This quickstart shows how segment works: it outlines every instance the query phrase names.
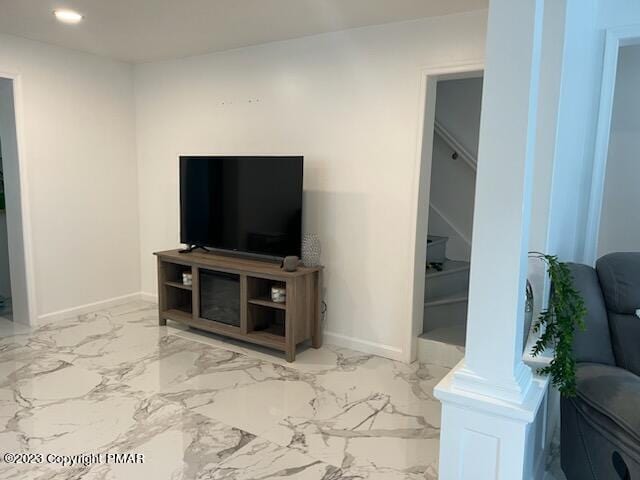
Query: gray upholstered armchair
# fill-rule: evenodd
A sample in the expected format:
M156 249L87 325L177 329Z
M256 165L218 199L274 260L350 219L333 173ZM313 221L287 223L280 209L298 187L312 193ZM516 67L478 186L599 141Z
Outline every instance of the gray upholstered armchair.
M640 318L635 314L640 307L640 253L615 253L599 258L595 269L584 265L570 264L576 287L583 297L587 306L586 331L577 331L574 342L574 352L577 363L577 397L563 398L561 405L561 463L568 480L640 480Z

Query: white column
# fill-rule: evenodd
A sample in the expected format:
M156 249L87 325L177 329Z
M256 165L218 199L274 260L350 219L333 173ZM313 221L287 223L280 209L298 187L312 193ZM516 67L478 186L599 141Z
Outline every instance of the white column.
M482 119L481 123L474 221L474 235L471 268L465 366L455 373L454 383L457 388L516 402L524 400L532 378L531 370L522 363L521 341L524 319L524 295L526 278L536 126L544 0L491 0L489 14Z
M522 336L524 320L524 299L531 214L531 191L534 178L534 157L543 26L544 0L490 0L476 192L465 359L436 387L435 394L443 404L440 462L440 478L444 480L483 479L519 480L539 462L527 447L544 435L544 409L540 408L546 396L547 381L536 377L522 361Z

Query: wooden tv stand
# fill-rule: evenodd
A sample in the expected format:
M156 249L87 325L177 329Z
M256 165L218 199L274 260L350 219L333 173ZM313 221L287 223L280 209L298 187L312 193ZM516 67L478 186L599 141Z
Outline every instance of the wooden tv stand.
M288 362L294 362L298 344L310 339L313 347L318 348L322 345L321 328L321 305L322 267L312 268L300 267L294 272L284 272L277 263L204 252L179 253L175 250L156 252L158 264L159 325L165 325L168 319L199 329L283 351ZM286 287L286 304L271 302L271 287L275 285ZM182 273L192 273L192 286L183 285Z

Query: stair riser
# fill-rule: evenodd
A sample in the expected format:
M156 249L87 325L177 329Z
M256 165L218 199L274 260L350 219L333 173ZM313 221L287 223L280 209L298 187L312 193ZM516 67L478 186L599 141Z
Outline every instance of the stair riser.
M468 292L469 282L469 270L465 269L458 272L443 275L431 276L426 276L425 289L425 301L429 301L434 299L457 294L465 294Z
M466 320L468 301L462 301L454 303L432 306L425 306L424 310L423 327L424 332L437 328L445 327L454 324L465 324Z
M427 263L444 263L446 260L446 248L447 240L445 237L433 236L428 236L428 240L432 240L432 242L427 244Z
M453 368L464 358L464 347L447 344L422 338L418 338L418 360L423 363L431 364L449 368Z

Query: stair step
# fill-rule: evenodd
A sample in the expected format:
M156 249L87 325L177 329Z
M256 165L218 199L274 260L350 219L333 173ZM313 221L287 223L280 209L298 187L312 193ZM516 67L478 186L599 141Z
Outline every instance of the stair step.
M465 350L464 346L466 333L465 325L456 325L433 330L422 334L418 339L418 358L420 362L437 365L444 367L451 368L455 367L464 357Z
M443 236L427 235L427 263L442 263L446 262L446 245L448 237Z
M435 298L425 302L424 304L425 308L429 307L433 307L446 305L459 303L468 301L468 296L465 294L458 294L456 295L452 295Z
M437 328L423 333L424 338L426 338L430 340L461 347L465 347L466 337L466 324L457 324L449 326Z
M456 325L465 327L466 323L466 319L468 302L466 295L461 296L457 295L437 299L424 303L423 332L428 332L439 328L448 327Z
M469 282L469 262L453 261L448 260L443 265L443 271L438 271L431 269L427 270L425 282L425 301L428 302L442 298L452 296L466 296L468 292Z
M426 273L427 278L436 278L458 273L468 271L470 270L470 263L465 261L450 260L446 260L442 266L442 270L438 270L431 268L427 268Z

